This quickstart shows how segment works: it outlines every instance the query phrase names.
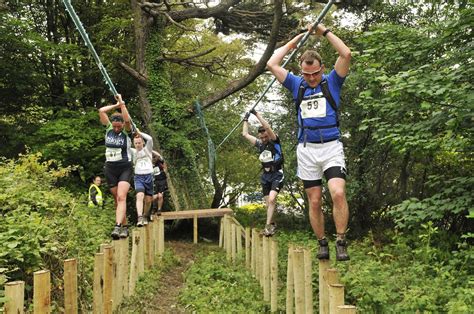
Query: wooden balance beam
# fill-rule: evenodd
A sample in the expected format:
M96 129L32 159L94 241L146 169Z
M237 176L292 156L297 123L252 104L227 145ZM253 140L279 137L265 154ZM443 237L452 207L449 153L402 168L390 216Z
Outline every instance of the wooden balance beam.
M161 217L165 220L193 219L193 239L194 243L198 243L198 218L221 217L227 214L231 215L233 214L233 210L229 208L221 208L217 209L209 209L187 210L182 211L162 212Z

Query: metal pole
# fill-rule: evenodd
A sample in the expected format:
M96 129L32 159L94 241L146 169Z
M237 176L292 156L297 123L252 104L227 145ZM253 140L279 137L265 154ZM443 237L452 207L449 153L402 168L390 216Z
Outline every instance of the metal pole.
M311 30L315 28L321 21L327 13L331 7L336 1L334 0L330 0L325 6L311 27ZM303 37L299 41L297 46L282 65L282 67L285 67L293 57L299 49L307 40L310 34L310 31L307 31ZM275 76L267 85L266 87L254 104L249 111L253 110L259 103L263 98L268 91L276 80ZM216 152L219 148L230 136L239 126L243 121L243 117L239 123L235 126L216 148Z

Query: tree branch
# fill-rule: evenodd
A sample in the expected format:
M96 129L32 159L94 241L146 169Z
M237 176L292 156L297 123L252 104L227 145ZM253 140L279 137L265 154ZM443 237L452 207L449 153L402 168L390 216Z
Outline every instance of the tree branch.
M262 73L263 73L266 67L266 63L272 55L277 42L281 22L283 14L282 9L282 0L275 0L275 8L274 15L270 37L268 44L262 56L258 62L249 72L247 76L235 81L230 82L227 88L211 95L208 98L201 101L202 109L207 108L219 101L244 88L251 83Z
M119 65L133 78L142 86L145 87L147 87L148 79L146 76L139 72L134 69L126 64L122 62L120 62Z
M241 2L241 0L223 0L217 6L205 8L194 7L185 9L183 10L171 11L167 9L169 15L171 19L178 23L185 20L193 18L199 18L204 19L212 17L225 12L229 10L233 6ZM143 10L154 17L158 16L165 11L160 8L163 6L149 2L145 2L140 5Z

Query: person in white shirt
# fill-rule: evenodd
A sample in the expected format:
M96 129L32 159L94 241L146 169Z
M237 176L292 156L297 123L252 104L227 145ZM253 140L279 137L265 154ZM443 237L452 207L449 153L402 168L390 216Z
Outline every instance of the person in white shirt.
M148 224L147 216L148 216L153 197L153 165L152 161L153 141L151 136L138 130L133 140L134 150L132 147L132 160L134 167L134 180L136 195L136 208L138 217L137 222L138 227Z

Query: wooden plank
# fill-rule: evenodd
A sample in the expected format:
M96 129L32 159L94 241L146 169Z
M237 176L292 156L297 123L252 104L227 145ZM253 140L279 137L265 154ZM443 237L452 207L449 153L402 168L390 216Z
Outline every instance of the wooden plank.
M217 209L206 209L190 210L180 211L166 212L162 212L161 217L165 220L186 219L190 219L197 215L198 218L211 217L218 217L223 216L226 214L233 214L233 210L229 208L219 208Z

